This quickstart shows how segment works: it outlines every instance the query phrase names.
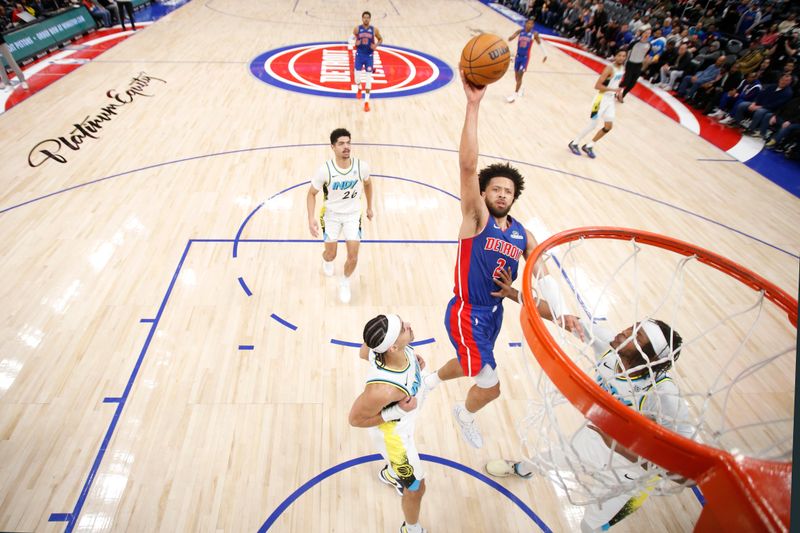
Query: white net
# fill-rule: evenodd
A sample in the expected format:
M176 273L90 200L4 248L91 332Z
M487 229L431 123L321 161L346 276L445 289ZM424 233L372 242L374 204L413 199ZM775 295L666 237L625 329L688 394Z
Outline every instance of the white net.
M561 287L566 313L580 316L585 339L548 322L549 332L580 369L621 402L672 431L709 446L750 457L791 462L796 330L782 311L759 292L696 259L631 240L580 239L549 250L541 259ZM577 505L597 504L613 500L624 501L640 494L671 494L684 489L683 479L619 446L612 437L601 432L568 402L531 356L527 368L533 391L519 429L525 455L538 473L548 477ZM647 350L647 335L642 343L643 321L661 320L668 348L659 357ZM683 341L678 351L678 334Z

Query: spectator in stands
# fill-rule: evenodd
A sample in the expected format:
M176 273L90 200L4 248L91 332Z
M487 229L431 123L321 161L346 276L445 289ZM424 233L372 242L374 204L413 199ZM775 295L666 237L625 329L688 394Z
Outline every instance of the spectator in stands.
M697 90L702 86L706 84L708 89L721 78L722 72L721 67L725 62L725 55L720 55L715 62L715 63L693 76L685 76L681 82L677 92L679 97L692 98Z
M99 4L104 8L112 15L112 20L115 24L121 22L119 7L114 0L98 0Z
M627 47L634 39L634 35L630 30L628 24L622 24L612 42L610 46L611 47L611 51L614 55L623 46Z
M763 78L765 83L770 84L777 83L780 78L785 75L789 75L792 76L792 81L790 84L793 88L797 82L797 78L795 74L795 63L793 60L784 64L783 68L781 69L774 68L767 72Z
M628 25L633 34L637 34L640 30L642 25L644 24L641 19L641 15L638 11L634 13L632 18Z
M688 32L690 37L696 36L701 43L705 40L706 34L703 23L699 22L694 26L690 27Z
M751 123L750 129L754 131L754 136L766 139L770 136L771 128L780 128L784 123L788 122L797 121L800 114L800 97L794 97L781 107L774 113L768 113L765 118L761 120L760 124Z
M754 102L762 90L762 83L757 76L757 72L753 71L746 75L745 80L740 80L737 84L735 77L730 76L723 85L721 94L716 109L709 115L713 118L725 119L739 103L744 102L750 103ZM731 70L737 72L739 67L739 63L734 63Z
M670 36L673 31L672 20L670 17L664 18L664 22L661 28L662 35L666 38Z
M708 27L717 23L717 19L715 15L713 9L707 9L704 15L700 18L698 22L702 24L703 26Z
M645 70L643 75L653 83L657 83L659 78L660 69L674 60L677 55L677 50L675 47L674 42L665 40L666 45L662 51L658 54L653 54L650 59L649 64ZM653 51L651 48L651 55Z
M11 86L11 83L8 77L5 66L3 63L2 58L4 58L6 62L16 74L21 86L23 90L30 90L24 74L14 59L8 46L4 39L2 31L6 29L4 25L0 25L0 90L5 90L7 86Z
M713 65L722 54L719 41L714 40L709 44L701 48L696 54L692 62L696 70L705 69L708 65Z
M766 148L778 151L784 151L789 142L795 138L800 134L800 96L793 99L780 109L779 114L771 119L771 126L778 126L778 131L766 144Z
M786 19L779 23L778 29L781 34L786 34L796 28L798 24L797 19L797 12L791 12L787 15Z
M775 68L781 69L786 62L795 59L800 49L800 38L798 35L789 33L782 33L779 37L775 44L775 51L771 56L772 61Z
M735 33L740 37L744 37L750 29L758 25L761 18L761 12L759 6L755 2L751 2L747 6L745 10L741 13L737 24Z
M566 35L572 35L576 26L577 26L580 16L580 9L572 2L568 2L561 21L560 30Z
M769 48L773 47L776 43L780 35L778 29L778 24L772 24L766 31L759 40L759 45Z
M11 14L12 23L26 23L20 16L21 13L26 12L33 16L37 16L35 10L31 7L25 4L19 2L15 4L15 7Z
M758 70L763 61L768 55L767 50L759 45L756 41L752 41L749 47L736 62L739 66L739 70L745 74L756 71Z
M103 27L111 27L111 16L108 10L102 7L97 0L82 0L82 3L90 13L95 20L96 21L101 21Z
M721 122L723 124L730 124L741 125L746 115L752 114L752 118L751 123L760 123L761 118L768 113L773 113L791 99L793 94L790 85L793 77L789 74L782 76L777 84L765 86L755 101L751 103L745 102L739 103L734 109L733 117L729 117Z
M676 55L671 62L663 64L660 70L660 87L666 90L673 90L678 79L685 74L691 65L692 55L688 48L688 44L680 44Z

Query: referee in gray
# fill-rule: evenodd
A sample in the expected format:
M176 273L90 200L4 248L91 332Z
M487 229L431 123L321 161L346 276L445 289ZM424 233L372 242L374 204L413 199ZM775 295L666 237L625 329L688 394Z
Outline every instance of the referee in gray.
M648 28L641 33L640 37L631 43L623 79L620 85L624 88L620 102L623 102L625 97L634 87L640 75L643 68L643 63L647 55L651 48L651 45L649 41L652 31Z

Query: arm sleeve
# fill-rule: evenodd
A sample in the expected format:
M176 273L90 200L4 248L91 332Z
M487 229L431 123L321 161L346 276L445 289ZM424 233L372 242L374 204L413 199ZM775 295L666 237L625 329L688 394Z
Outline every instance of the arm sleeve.
M323 164L324 165L320 166L311 179L311 185L317 190L322 190L323 186L327 182L328 176L327 165Z
M693 438L695 432L690 420L688 408L686 402L681 396L677 386L669 380L657 384L647 392L640 405L640 412L660 425L687 438Z

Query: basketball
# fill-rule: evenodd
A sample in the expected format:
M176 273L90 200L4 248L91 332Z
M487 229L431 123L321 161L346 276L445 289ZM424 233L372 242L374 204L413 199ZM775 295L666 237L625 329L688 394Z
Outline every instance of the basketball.
M502 78L507 71L510 60L509 46L505 40L495 34L482 33L470 39L463 49L459 66L464 71L466 79L472 84L480 87L494 82Z

